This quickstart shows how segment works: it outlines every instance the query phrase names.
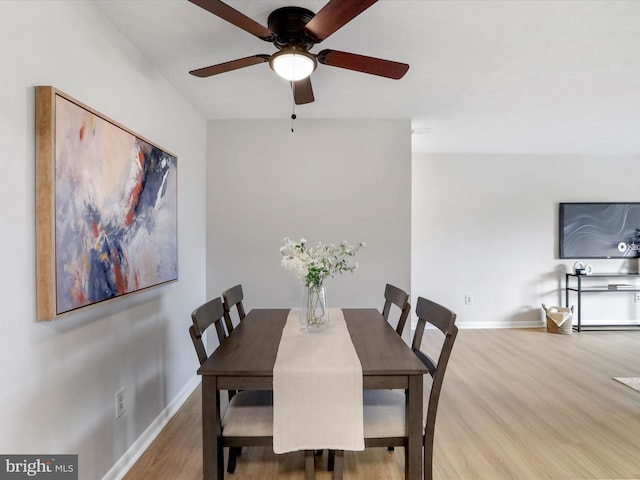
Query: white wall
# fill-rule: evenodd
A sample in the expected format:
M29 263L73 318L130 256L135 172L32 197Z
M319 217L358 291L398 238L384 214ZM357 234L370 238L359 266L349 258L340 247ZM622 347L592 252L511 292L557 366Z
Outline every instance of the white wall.
M563 305L564 272L572 270L575 260L559 260L558 255L558 203L586 201L638 201L638 181L632 167L638 161L637 157L503 155L432 155L414 155L412 184L413 208L412 231L412 295L429 297L455 310L460 324L469 327L497 327L543 325L541 304ZM631 321L640 318L640 306L633 303L633 294L622 293L583 297L583 321ZM588 260L596 272L636 272L637 262L630 260ZM465 293L473 296L473 305L464 305Z
M191 309L205 298L205 167L206 123L89 2L61 1L0 1L0 153L2 164L0 199L2 270L0 277L1 322L0 345L0 453L78 453L81 479L101 479L169 404L192 387L197 363L187 331ZM34 87L51 84L178 155L179 282L49 323L35 323ZM127 413L115 420L115 392L124 386Z
M207 292L210 297L219 295L224 289L237 283L243 283L246 307L298 307L300 287L293 274L281 268L279 250L285 236L297 239L304 237L310 242L365 241L368 246L357 254L358 268L355 272L326 281L329 306L382 308L385 283L390 282L408 290L410 285L410 178L411 174L410 125L408 120L298 120L292 134L290 120L210 121L208 125L207 214Z

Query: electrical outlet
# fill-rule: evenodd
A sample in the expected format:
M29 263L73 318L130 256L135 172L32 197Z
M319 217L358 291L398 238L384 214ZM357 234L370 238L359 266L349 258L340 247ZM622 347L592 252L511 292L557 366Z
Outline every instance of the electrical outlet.
M470 294L465 294L464 300L465 298L465 304L468 305L472 305L473 303L473 296Z
M634 302L636 303L640 303L640 292L635 292L634 297Z
M117 418L121 417L125 412L124 393L124 389L122 389L116 393L116 409L115 413Z

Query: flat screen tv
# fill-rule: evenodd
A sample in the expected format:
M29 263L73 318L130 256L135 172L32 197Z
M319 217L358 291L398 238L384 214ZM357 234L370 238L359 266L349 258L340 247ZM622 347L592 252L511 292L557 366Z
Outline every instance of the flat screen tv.
M635 258L640 257L640 203L599 203L560 203L559 216L559 236L560 258L572 259L605 258Z

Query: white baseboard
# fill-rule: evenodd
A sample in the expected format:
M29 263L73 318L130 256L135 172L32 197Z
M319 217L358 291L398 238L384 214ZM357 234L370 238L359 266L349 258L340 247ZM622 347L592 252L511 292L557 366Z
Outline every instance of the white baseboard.
M195 389L200 383L200 376L196 375L190 379L174 399L167 405L150 425L130 447L106 474L101 480L121 480L146 450Z

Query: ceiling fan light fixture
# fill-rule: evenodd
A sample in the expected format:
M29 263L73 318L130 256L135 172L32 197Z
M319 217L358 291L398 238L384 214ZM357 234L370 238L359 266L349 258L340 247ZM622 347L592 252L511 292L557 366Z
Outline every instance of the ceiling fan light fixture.
M280 51L271 56L269 63L271 68L281 77L289 81L297 81L308 77L315 70L317 63L315 57L307 52L292 48L288 48Z

